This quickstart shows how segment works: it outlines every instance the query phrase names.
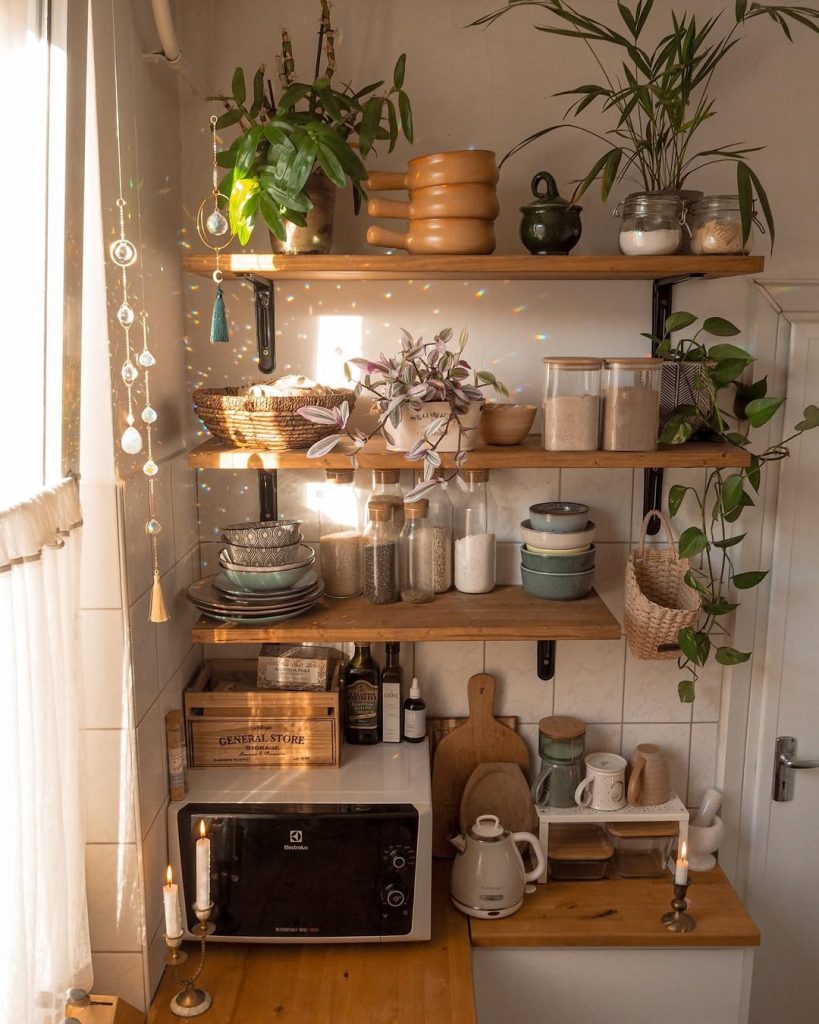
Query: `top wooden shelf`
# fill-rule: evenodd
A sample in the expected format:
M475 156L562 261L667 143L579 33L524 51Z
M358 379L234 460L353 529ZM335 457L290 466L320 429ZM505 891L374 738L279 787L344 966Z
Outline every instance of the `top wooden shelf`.
M544 451L540 435L530 435L520 445L506 446L480 445L469 454L467 465L471 469L614 468L690 468L701 467L740 468L750 466L750 454L746 451L733 445L703 442L690 442L675 446L661 445L657 451L634 452L592 451ZM351 455L338 449L329 455L316 459L308 459L305 450L278 452L236 448L212 438L188 452L188 463L194 469L348 469L353 465ZM420 468L420 463L408 463L403 453L386 452L383 438L374 436L357 455L356 462L361 469L403 469ZM453 456L444 454L443 459L444 468L453 468Z
M759 256L696 256L688 255L632 257L618 254L604 255L533 256L529 255L429 256L400 254L320 255L288 255L244 252L222 255L220 265L226 277L252 276L274 280L485 280L654 280L692 277L718 278L758 274L764 270L764 258ZM183 257L183 267L187 272L210 277L216 267L215 256L192 254Z

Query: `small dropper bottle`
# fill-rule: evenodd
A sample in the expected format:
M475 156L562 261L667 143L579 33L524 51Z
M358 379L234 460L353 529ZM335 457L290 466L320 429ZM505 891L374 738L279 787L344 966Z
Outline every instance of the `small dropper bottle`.
M404 738L407 742L418 743L423 741L426 736L426 705L421 695L418 678L414 676L412 680L409 697L404 701Z

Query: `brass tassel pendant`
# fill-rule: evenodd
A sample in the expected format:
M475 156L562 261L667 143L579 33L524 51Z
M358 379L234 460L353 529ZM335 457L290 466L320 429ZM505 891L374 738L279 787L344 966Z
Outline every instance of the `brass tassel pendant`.
M149 618L149 622L158 623L169 621L170 617L167 612L162 591L160 576L159 571L155 569L151 597Z

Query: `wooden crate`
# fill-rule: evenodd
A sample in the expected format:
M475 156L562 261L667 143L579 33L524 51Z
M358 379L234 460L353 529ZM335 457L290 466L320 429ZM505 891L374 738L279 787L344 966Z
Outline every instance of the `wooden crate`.
M343 662L340 658L335 668L331 688L326 692L256 689L256 660L225 660L205 661L198 676L184 694L184 702L189 766L193 768L238 766L265 768L337 767L340 762L341 727L340 720L340 679Z

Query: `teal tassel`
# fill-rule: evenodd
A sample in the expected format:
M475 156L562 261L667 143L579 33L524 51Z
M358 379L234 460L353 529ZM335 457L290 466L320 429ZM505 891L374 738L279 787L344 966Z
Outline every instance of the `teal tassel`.
M226 314L221 283L217 287L213 310L210 337L211 342L227 343L229 339Z

